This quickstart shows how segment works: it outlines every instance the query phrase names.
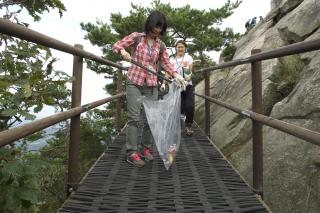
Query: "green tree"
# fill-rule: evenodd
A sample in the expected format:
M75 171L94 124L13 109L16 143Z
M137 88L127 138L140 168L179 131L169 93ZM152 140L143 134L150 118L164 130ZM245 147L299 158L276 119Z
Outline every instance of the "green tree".
M35 155L30 153L26 155L22 153L20 149L13 149L1 148L0 151L0 212L34 212L38 210L37 205L39 201L39 186L37 182L37 179L34 174L36 174L42 166L43 162Z
M44 105L53 106L60 110L65 109L69 104L70 91L66 88L66 84L69 80L69 76L65 73L61 71L57 71L53 69L53 64L58 60L52 57L50 49L40 45L34 44L15 38L6 35L0 34L0 42L2 46L0 57L0 131L7 129L27 119L35 119L34 113L40 112ZM35 21L39 21L42 13L51 9L58 9L61 17L63 11L65 11L64 5L58 0L34 1L29 0L25 1L0 1L0 9L6 11L3 18L9 19L11 21L28 27L28 23L19 22L18 15L25 8Z
M66 84L69 80L69 76L63 72L53 70L52 64L57 60L51 57L50 50L41 46L16 39L12 39L12 41L7 44L4 51L0 53L0 120L0 131L7 129L25 119L35 119L34 113L40 112L44 105L54 106L61 110L65 109L69 104L68 98L70 95L70 91L66 89Z
M232 60L235 53L237 49L235 45L230 45L228 44L223 50L221 54L222 59L225 61L223 62L227 62Z
M26 24L26 23L21 22L17 19L17 15L24 9L28 10L28 14L32 16L35 22L36 21L40 21L41 17L40 16L44 11L48 12L52 9L57 9L61 17L63 13L66 9L63 3L59 0L43 0L39 1L31 0L0 0L0 9L2 10L6 10L6 12L3 18L14 20L22 24Z
M114 133L112 128L109 127L113 126L114 120L110 119L105 119L105 111L103 111L98 109L94 109L86 113L86 116L81 119L81 129L80 154L80 176L82 177L88 170L102 153L105 149L107 145L111 142L112 136Z
M68 156L67 156L69 144L69 127L67 123L62 128L57 131L52 138L47 141L47 145L40 150L42 160L46 163L44 168L38 173L38 181L41 187L41 204L40 209L46 212L50 211L54 212L61 206L67 195L66 192L67 178ZM112 125L113 120L108 120L101 116L101 112L103 114L106 112L96 109L89 111L81 120L80 153L79 157L80 161L80 178L82 178L105 149L108 143L112 140L109 126Z
M59 110L65 109L69 104L69 99L70 91L66 88L66 84L69 80L69 76L63 72L54 70L53 65L57 59L53 58L49 49L39 45L26 42L6 35L0 34L1 53L0 54L0 131L5 130L26 120L35 118L35 113L41 111L44 105L54 106ZM12 145L0 148L0 212L37 212L42 201L41 196L41 188L37 178L37 175L45 165L44 161L40 159L40 155L31 153L26 153L24 147L18 147ZM10 1L0 0L0 8L4 18L12 22L28 27L28 24L21 21L18 16L24 9L33 17L34 21L39 21L42 13L56 8L61 16L65 8L60 0L50 0L36 1L32 0L16 1ZM27 139L33 140L39 137L39 134L31 136Z

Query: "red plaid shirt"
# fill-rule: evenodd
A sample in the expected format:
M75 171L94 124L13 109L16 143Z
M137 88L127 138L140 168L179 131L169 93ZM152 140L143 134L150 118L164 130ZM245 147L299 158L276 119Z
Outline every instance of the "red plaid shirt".
M169 56L165 48L161 57L159 55L161 43L159 38L156 39L152 47L149 49L147 41L147 38L144 32L139 44L138 44L132 57L133 60L139 62L146 67L151 69L155 71L157 70L157 61L160 60L163 68L172 76L175 71L173 66L169 60ZM129 80L133 82L136 85L143 86L146 80L147 86L157 86L157 76L147 72L147 71L133 64L132 64L128 71L127 75ZM115 43L112 48L115 53L120 53L120 50L128 47L134 44L135 40L139 33L135 32L125 37L121 40Z

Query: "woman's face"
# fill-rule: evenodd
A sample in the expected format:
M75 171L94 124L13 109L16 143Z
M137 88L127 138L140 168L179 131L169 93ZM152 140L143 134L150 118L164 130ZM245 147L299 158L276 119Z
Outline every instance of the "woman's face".
M154 39L155 39L160 36L161 30L162 32L162 27L160 26L157 26L153 27L152 31L150 33L150 37Z
M181 56L185 54L186 48L184 45L185 44L179 43L176 45L176 51L178 56Z

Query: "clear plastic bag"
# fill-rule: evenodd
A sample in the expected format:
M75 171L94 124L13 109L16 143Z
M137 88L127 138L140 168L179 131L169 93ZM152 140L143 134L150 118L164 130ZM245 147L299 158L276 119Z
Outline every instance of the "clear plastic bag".
M162 100L153 101L147 98L143 98L143 103L146 115L150 128L152 134L157 148L160 156L164 163L165 168L168 170L174 161L180 145L181 133L180 119L181 91L180 87L177 86L175 82L169 85L169 91L167 95L164 95Z

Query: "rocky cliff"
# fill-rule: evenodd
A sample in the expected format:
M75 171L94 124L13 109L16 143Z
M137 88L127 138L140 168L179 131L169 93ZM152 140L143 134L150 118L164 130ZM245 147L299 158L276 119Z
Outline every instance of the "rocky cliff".
M316 213L320 212L320 147L271 128L263 126L264 150L264 200L274 212L305 212ZM320 50L306 53L268 60L262 62L263 98L263 114L315 131L320 132ZM272 9L267 16L237 42L237 50L233 59L249 57L252 49L269 50L293 43L315 39L320 39L320 0L274 0L270 3ZM248 182L252 185L252 159L251 120L242 118L241 116L215 104L211 103L211 115L210 132L212 140L222 151L227 158ZM246 110L251 108L251 65L247 64L232 68L212 72L210 76L210 96ZM204 101L196 96L196 122L203 125L204 113ZM204 85L202 81L196 87L196 93L204 94Z

